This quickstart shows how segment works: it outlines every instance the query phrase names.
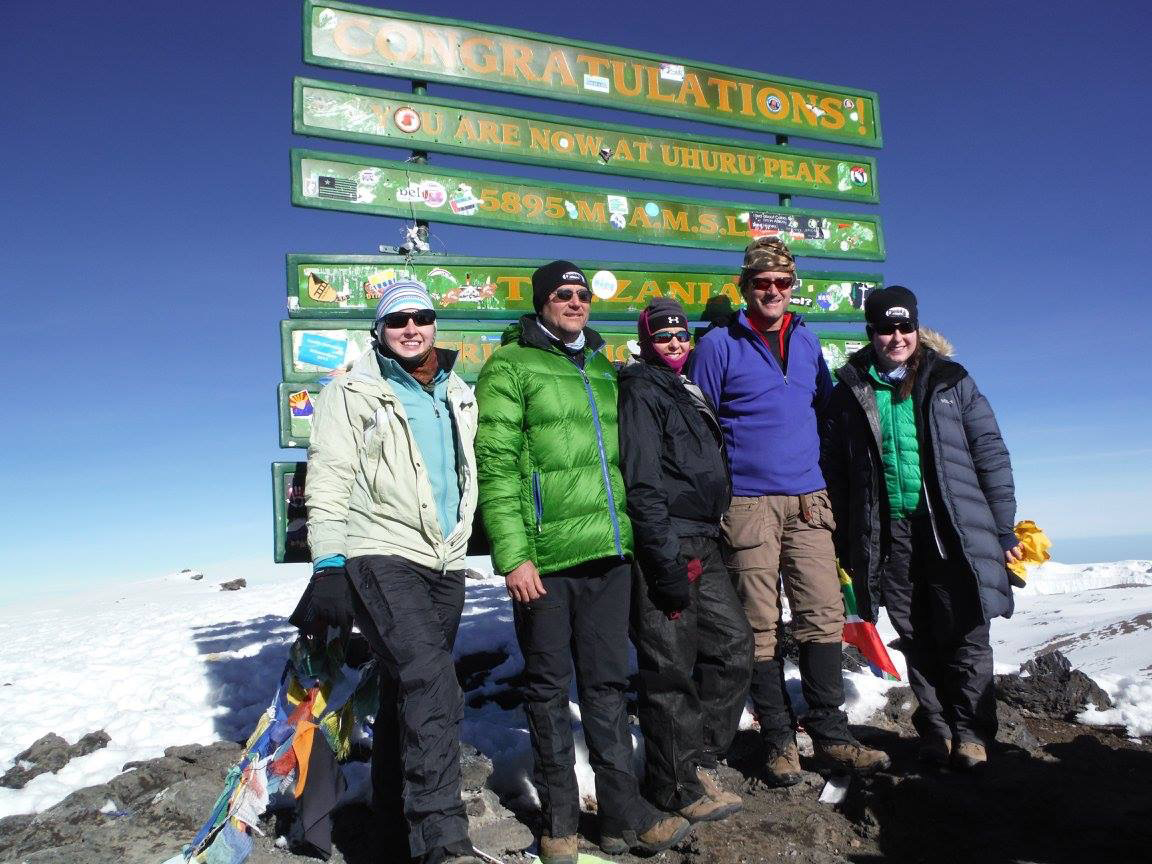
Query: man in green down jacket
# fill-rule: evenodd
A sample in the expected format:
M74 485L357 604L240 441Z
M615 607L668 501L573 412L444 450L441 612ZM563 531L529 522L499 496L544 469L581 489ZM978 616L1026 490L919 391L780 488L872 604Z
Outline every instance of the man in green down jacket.
M534 756L534 779L542 810L540 857L544 864L576 864L580 796L576 780L569 700L573 661L601 822L601 847L612 855L631 850L652 853L671 847L690 830L687 820L659 813L641 798L632 765L632 748L624 697L628 675L628 628L632 534L619 467L616 372L600 349L604 340L587 325L592 295L583 271L570 261L555 261L536 270L532 280L535 315L526 315L506 329L502 343L482 369L476 388L479 416L476 443L479 502L496 569L504 575L513 603L517 636L525 662L524 700Z

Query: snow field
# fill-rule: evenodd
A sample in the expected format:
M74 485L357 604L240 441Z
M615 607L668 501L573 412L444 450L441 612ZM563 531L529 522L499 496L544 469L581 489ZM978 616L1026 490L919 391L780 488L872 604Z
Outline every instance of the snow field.
M112 737L108 747L75 759L57 774L40 775L21 790L0 788L0 816L45 810L76 789L112 779L126 762L157 757L170 745L245 739L274 692L295 631L286 621L307 581L307 568L281 567L253 579L240 591L224 592L210 576L196 582L186 573L0 612L4 649L0 656L0 772L37 738L54 731L72 743L88 732L103 728ZM1084 722L1127 725L1131 734L1152 734L1152 562L1126 562L1078 567L1050 563L1033 571L1028 588L1018 593L1016 616L992 624L999 671L1012 671L1043 648L1055 645L1100 683L1118 703L1111 712L1085 712ZM502 708L494 698L522 668L503 580L492 576L488 559L474 559L468 563L486 577L467 581L467 601L457 640L457 657L487 652L497 664L465 699L484 703L467 707L461 736L494 761L493 785L506 794L534 801L528 734L520 707ZM882 705L891 684L866 673L846 673L846 706L853 723L864 723ZM585 799L594 799L594 784L572 694L580 790ZM348 800L366 800L369 786L367 766L350 766ZM803 706L797 669L787 667L788 690L798 707ZM644 755L638 729L633 728L637 768ZM878 625L886 643L896 636L883 616ZM901 653L891 652L900 674L906 671ZM749 727L753 718L746 710L741 725Z

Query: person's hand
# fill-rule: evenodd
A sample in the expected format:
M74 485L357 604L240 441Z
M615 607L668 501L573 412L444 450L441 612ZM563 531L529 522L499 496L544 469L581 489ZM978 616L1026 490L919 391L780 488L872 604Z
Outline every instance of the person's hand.
M690 605L690 586L692 579L692 565L694 560L696 577L699 578L700 566L698 559L693 559L680 566L659 570L649 580L649 595L656 608L668 615L672 621L679 617L679 613Z
M514 601L524 603L529 603L547 594L538 571L534 562L529 559L520 564L506 575L506 584L508 592Z
M1016 546L1004 552L1006 565L1014 563L1022 560L1024 556L1023 544L1017 544Z
M289 620L306 636L324 637L328 627L334 627L346 634L351 628L354 616L354 606L351 585L346 568L342 565L317 568Z

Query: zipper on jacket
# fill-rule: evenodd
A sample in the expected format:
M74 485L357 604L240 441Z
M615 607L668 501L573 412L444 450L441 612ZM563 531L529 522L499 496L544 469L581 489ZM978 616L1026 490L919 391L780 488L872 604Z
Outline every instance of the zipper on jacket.
M542 532L542 516L543 512L542 495L539 472L533 471L531 476L532 488L537 534Z
M611 522L613 527L615 546L619 557L624 558L621 540L620 527L617 516L614 496L611 486L607 460L599 414L590 382L585 370L579 369L592 411L602 471L602 477L608 500Z

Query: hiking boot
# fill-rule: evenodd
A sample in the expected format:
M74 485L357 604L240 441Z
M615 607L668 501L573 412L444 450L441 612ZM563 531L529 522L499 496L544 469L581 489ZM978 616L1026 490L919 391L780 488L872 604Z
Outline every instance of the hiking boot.
M731 796L736 802L717 800L706 793L690 804L680 808L676 812L693 824L701 822L719 821L741 809L743 803L735 796Z
M943 768L948 764L952 749L951 739L940 736L930 736L922 740L918 752L919 761L925 765L934 768Z
M630 852L642 855L652 855L667 850L681 841L691 831L691 823L679 815L669 815L659 820L643 832L626 831L622 837L605 836L601 838L600 847L606 854L618 855Z
M802 780L802 771L799 760L799 753L794 740L781 747L775 747L769 746L765 766L765 778L769 785L777 787L786 787L795 785Z
M541 864L577 864L579 855L577 847L578 843L577 835L569 835L561 837L553 837L546 835L541 835L539 842L539 857Z
M818 739L813 741L815 757L830 768L858 775L867 775L890 767L890 758L882 751L867 747L854 740L845 742L837 741L827 741Z
M714 800L734 807L732 813L742 809L742 799L737 795L724 789L715 770L697 767L697 777L704 789L707 796Z
M960 741L952 753L952 766L958 770L971 772L980 769L987 763L988 758L986 748L982 743L973 741Z

